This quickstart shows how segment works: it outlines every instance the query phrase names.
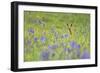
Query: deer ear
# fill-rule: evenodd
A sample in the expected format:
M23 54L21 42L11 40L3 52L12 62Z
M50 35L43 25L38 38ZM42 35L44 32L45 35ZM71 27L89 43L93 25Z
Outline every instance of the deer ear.
M67 24L66 24L67 26L69 25Z
M70 26L72 27L72 23Z

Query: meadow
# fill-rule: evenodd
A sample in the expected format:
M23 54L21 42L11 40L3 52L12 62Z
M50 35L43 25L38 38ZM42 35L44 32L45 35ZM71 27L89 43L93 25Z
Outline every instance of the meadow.
M80 13L68 13L54 12L50 12L32 11L24 11L24 60L25 62L38 61L45 61L62 60L69 60L86 59L90 59L90 14Z

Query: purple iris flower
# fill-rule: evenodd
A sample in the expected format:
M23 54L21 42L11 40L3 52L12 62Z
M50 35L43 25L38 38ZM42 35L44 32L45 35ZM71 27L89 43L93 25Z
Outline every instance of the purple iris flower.
M72 48L76 48L76 42L74 41L72 41L71 40L70 45Z
M49 44L48 49L52 49L52 46L50 45Z
M34 30L31 28L27 31L30 33L34 34Z
M90 58L90 54L87 50L83 50L85 51L82 53L81 59L89 59Z
M77 49L80 49L80 45L78 43L76 46Z
M80 45L75 42L76 41L71 41L70 44L71 48L73 48L80 49Z
M42 36L40 39L42 43L45 43L46 39L46 37Z
M34 41L37 42L38 38L36 37L34 37Z
M49 53L46 49L45 51L42 51L41 54L41 60L45 61L48 60L49 60Z

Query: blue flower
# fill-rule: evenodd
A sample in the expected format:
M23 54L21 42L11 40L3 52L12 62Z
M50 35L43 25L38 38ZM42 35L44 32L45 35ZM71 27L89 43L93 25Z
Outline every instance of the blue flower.
M49 44L48 49L52 49L52 46L50 45Z
M74 49L72 48L80 49L80 45L75 42L76 41L71 41L70 44L71 48Z
M80 49L80 45L79 44L75 46L77 46L77 49Z
M76 42L75 41L71 41L70 44L71 48L76 48Z
M40 39L42 43L45 43L46 39L46 37L42 36Z
M89 59L90 58L90 54L87 50L83 50L85 51L82 53L81 59Z
M49 52L46 50L45 50L41 52L41 60L45 61L48 60L49 60Z
M34 41L37 42L38 38L36 37L34 37Z
M34 34L34 30L31 28L27 31L30 33Z

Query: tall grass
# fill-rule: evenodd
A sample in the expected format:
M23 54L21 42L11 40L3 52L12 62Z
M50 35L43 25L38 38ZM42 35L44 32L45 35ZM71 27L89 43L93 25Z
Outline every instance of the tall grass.
M90 57L90 16L89 14L79 13L72 13L48 12L24 11L24 61L40 61L57 60L67 60L84 59L89 59Z

